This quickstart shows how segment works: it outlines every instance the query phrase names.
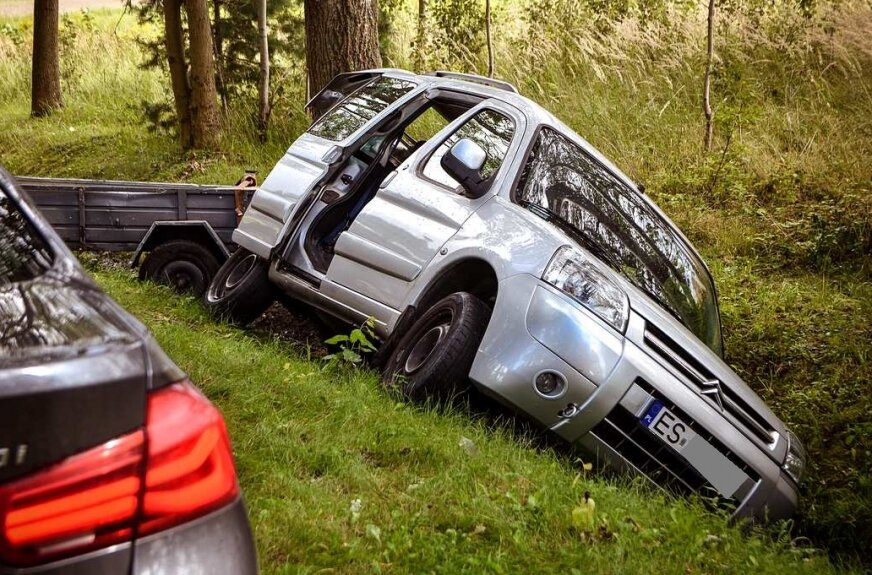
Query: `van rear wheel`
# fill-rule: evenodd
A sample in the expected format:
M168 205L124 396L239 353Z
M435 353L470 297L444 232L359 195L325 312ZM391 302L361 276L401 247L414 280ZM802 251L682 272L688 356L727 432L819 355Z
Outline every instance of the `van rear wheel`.
M275 288L268 278L269 262L242 248L238 248L219 269L204 296L204 304L211 315L216 318L225 320L237 326L244 327L259 317L276 299Z
M415 321L407 333L403 335L387 362L384 378L385 385L392 388L399 388L406 397L413 400L435 399L439 401L449 401L469 389L469 372L488 323L490 311L487 305L476 297L466 292L457 292L439 301Z

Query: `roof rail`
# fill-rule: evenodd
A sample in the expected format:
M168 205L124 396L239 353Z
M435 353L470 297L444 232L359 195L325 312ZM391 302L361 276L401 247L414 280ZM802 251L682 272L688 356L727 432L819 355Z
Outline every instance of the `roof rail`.
M515 86L505 81L479 75L446 71L436 71L425 74L442 78L461 80L481 84L515 93L519 93Z

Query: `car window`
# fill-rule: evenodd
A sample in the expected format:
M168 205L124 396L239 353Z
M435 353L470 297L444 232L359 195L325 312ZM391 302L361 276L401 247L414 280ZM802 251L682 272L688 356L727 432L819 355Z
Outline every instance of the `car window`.
M405 134L416 142L424 142L429 140L449 124L449 120L433 108L429 107L405 128Z
M487 179L495 175L504 160L515 129L514 122L508 117L498 112L488 109L478 113L460 127L441 144L427 160L422 170L422 176L453 189L458 187L459 183L446 173L441 166L441 159L456 142L464 138L468 138L476 143L484 149L487 155L484 166L481 171L483 178Z
M698 256L662 217L636 192L578 146L552 129L543 129L534 145L515 194L515 200L539 213L544 210L579 239L580 243L629 280L656 300L718 354L723 353L715 289L710 276Z
M355 132L401 97L416 87L415 83L411 81L385 77L380 77L359 89L314 123L308 132L323 138L335 141L343 140Z
M32 225L17 207L7 196L5 192L0 189L0 287L32 279L42 274L51 267L53 260L52 252Z

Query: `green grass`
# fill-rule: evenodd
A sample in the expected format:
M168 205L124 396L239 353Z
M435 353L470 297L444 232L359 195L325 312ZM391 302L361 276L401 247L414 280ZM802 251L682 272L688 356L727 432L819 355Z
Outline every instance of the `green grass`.
M210 321L196 301L175 296L162 287L137 283L130 272L98 270L95 277L111 295L148 325L162 346L224 412L233 441L238 470L254 530L264 573L367 572L420 573L650 573L652 569L667 573L832 573L825 557L791 545L789 537L753 532L747 536L737 527L728 527L724 516L705 511L699 503L665 500L663 496L639 484L587 475L567 454L536 447L503 424L457 411L446 413L402 403L381 389L376 374L358 370L325 371L302 347L263 338ZM581 501L586 490L597 503L590 528L579 530L572 526L571 512ZM475 444L472 450L460 446L464 437ZM359 499L359 516L350 508Z
M819 14L806 20L786 3L769 3L759 13L721 12L713 90L716 113L715 149L702 152L701 78L704 50L704 19L700 10L673 10L664 18L593 21L568 0L552 0L552 12L526 13L531 1L495 1L496 72L558 115L637 180L704 253L719 287L729 363L805 441L811 460L793 535L806 536L841 562L872 561L872 392L872 161L872 42L872 7L861 2L819 3ZM683 570L680 532L653 518L659 513L698 514L633 488L597 483L592 490L619 542L582 545L565 532L565 508L579 498L579 489L555 489L574 482L574 468L559 455L537 452L502 431L487 432L461 415L445 418L395 405L379 392L371 375L324 376L296 350L289 360L281 344L264 343L206 322L193 305L177 302L147 311L152 294L110 274L101 276L117 296L143 314L173 353L230 413L245 482L250 484L262 555L273 566L283 558L346 556L358 562L348 570L370 569L369 561L402 564L404 551L392 538L417 542L424 532L443 549L449 524L463 553L451 554L450 562L483 557L473 549L482 544L494 561L514 562L526 550L544 553L548 537L562 537L554 548L594 554L576 565L622 564L624 529L646 543L667 571ZM283 88L267 143L257 140L251 94L236 97L227 112L224 139L216 151L181 152L171 131L150 129L143 106L171 102L165 71L143 68L136 36L153 37L159 31L139 26L132 16L106 10L67 17L62 26L64 108L46 119L29 119L29 18L0 19L0 162L15 174L232 183L246 167L266 173L305 126L304 86L298 72L279 77ZM492 479L463 486L466 499L450 500L451 512L419 505L417 496L385 504L380 487L406 488L428 469L435 475L448 460ZM389 65L411 65L412 1L396 17L387 52ZM397 480L367 487L373 462L396 460L404 452L414 459L396 472ZM456 449L460 428L466 436L495 447L495 459L464 460ZM345 497L321 500L301 488L293 464L320 468L312 487ZM483 54L447 64L435 48L424 66L483 71ZM348 524L348 504L359 495L376 517ZM711 551L729 558L752 554L752 540L729 539L731 548ZM643 500L649 507L638 534L623 521ZM551 519L514 510L532 493ZM360 435L328 450L325 438L345 429ZM421 486L437 505L452 493L426 481ZM455 435L435 443L428 425L451 425ZM395 449L394 456L369 457L370 441ZM492 478L487 469L505 459L507 478ZM382 545L365 537L367 522L380 527ZM305 429L291 416L300 405L309 405ZM277 471L259 468L261 458L288 462ZM535 556L547 568L567 559L554 550L555 557ZM242 398L234 393L233 377L250 382ZM488 529L482 536L462 537L480 523ZM717 533L722 520L697 517ZM410 423L408 430L386 421L394 416ZM394 505L402 515L395 520L384 510ZM324 403L317 411L307 402L314 396ZM468 503L483 519L461 511ZM291 523L296 537L282 543ZM230 354L226 341L246 350ZM199 329L211 335L191 343ZM306 452L308 440L324 451ZM374 435L383 427L397 435ZM250 367L262 359L272 367ZM300 515L310 505L317 515ZM532 474L525 481L510 474ZM177 313L186 322L172 325Z

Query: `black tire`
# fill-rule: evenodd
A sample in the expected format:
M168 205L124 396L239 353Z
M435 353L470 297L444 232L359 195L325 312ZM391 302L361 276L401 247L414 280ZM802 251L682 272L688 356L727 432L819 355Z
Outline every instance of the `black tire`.
M204 246L196 242L185 240L173 240L162 244L150 251L140 266L139 275L139 280L149 280L170 286L180 293L191 293L199 297L203 296L219 268L219 263L215 255Z
M489 320L490 310L486 304L469 293L457 292L439 301L414 322L408 332L401 337L386 365L384 381L388 387L399 387L407 398L418 401L431 398L440 402L449 401L468 390L470 369Z
M240 327L248 325L260 316L276 300L276 291L268 276L269 262L242 248L238 248L218 270L203 298L205 307L213 317L227 321Z

